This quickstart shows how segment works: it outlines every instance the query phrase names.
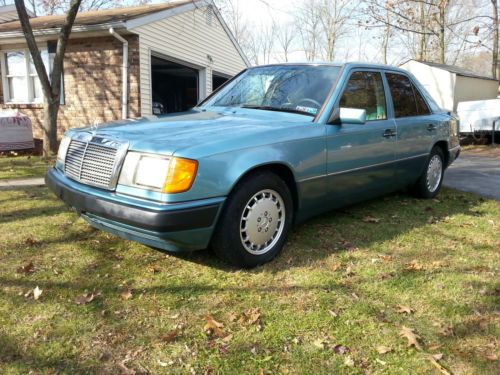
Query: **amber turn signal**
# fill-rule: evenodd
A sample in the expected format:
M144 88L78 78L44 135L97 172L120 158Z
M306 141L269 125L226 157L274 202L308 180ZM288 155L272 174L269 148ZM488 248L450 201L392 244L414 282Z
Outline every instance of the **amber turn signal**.
M198 162L194 160L173 157L170 161L167 176L163 187L162 192L171 194L184 192L190 189L196 177Z

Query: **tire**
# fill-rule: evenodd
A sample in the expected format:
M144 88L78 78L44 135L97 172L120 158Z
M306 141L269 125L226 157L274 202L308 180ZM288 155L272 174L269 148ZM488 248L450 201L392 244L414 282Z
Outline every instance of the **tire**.
M281 251L293 221L293 203L290 191L285 182L276 174L269 172L257 172L246 177L238 183L226 202L216 227L211 243L211 247L219 258L232 265L242 268L252 268L270 261Z
M445 161L443 152L441 148L435 145L431 151L426 163L425 169L412 189L414 195L420 198L429 199L434 198L438 193L441 187L445 168L444 163Z

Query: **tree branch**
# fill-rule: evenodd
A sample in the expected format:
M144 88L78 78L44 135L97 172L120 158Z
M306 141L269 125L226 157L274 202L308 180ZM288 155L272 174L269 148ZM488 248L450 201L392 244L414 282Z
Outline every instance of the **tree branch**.
M82 0L71 0L70 7L68 11L63 25L60 30L53 64L53 68L51 76L52 82L52 94L59 96L60 94L60 83L62 72L64 56L67 44L72 27Z

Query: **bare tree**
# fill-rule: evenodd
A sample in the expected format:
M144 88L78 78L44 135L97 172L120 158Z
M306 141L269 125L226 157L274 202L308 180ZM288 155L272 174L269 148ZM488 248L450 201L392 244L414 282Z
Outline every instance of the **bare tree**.
M290 50L296 36L296 34L294 30L295 26L288 22L283 24L275 24L277 42L281 49L283 54L284 61L287 62L289 61L289 56Z
M333 61L335 57L335 49L338 42L346 33L348 29L348 24L347 23L351 18L357 2L346 0L323 0L317 5L319 9L319 16L322 34L326 40L324 44L325 54L326 60Z
M64 22L59 32L55 54L52 66L52 71L50 75L50 79L38 48L26 9L25 5L23 0L15 0L15 3L21 25L33 62L40 81L44 97L43 145L43 149L44 157L57 152L57 119L60 105L61 87L61 80L64 56L67 44L71 31L72 27L80 6L81 0L71 0L69 8L67 11Z
M492 74L493 78L500 79L500 57L499 42L500 36L499 13L499 4L498 0L491 0L492 7L493 13L493 32L492 55Z
M249 44L251 44L249 26L247 19L244 17L238 0L215 0L215 3L222 15L226 23L229 27L239 45L245 50L249 49Z
M302 47L308 61L315 61L319 55L321 44L321 35L322 37L321 27L320 0L304 0L301 6L297 8L296 12L295 21L299 32L301 36Z

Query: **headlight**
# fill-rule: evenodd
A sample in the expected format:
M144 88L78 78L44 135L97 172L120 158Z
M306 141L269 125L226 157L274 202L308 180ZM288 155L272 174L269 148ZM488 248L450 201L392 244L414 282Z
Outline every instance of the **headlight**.
M64 165L65 160L67 151L70 143L71 142L71 138L66 136L63 136L59 145L58 153L57 158L57 162L61 164L62 165Z
M179 193L189 190L196 176L197 168L198 163L194 160L172 157L167 157L151 154L146 154L135 152L128 152L120 175L119 184L141 188L146 188L152 190L160 191L164 193Z

